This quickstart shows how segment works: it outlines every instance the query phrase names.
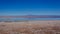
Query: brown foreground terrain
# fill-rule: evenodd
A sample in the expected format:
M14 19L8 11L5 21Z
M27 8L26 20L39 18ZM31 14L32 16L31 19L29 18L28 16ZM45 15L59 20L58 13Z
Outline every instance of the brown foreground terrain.
M60 34L60 21L58 20L47 21L49 20L45 21L27 21L15 22L0 22L0 34Z

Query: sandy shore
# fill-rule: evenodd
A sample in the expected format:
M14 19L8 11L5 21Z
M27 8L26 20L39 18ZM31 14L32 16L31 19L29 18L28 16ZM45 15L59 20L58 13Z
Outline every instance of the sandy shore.
M57 32L60 32L60 20L48 20L46 21L27 21L15 22L0 22L0 34L58 34L56 33L60 34L60 33Z

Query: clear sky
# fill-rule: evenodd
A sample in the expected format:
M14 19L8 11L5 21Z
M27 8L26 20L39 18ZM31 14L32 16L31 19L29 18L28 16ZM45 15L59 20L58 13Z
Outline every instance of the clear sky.
M0 16L5 15L3 16L8 15L31 15L29 14L36 15L60 15L60 0L0 0Z

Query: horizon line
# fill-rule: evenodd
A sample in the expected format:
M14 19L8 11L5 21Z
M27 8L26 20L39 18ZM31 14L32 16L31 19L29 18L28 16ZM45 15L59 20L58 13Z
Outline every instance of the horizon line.
M60 18L60 15L25 15L23 16L0 16L0 18Z

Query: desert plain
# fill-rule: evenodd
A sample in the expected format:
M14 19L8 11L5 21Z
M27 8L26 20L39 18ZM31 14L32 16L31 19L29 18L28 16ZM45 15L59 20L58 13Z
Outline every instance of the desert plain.
M0 34L60 34L60 20L35 20L37 21L33 20L35 21L25 21L13 22L0 22Z

